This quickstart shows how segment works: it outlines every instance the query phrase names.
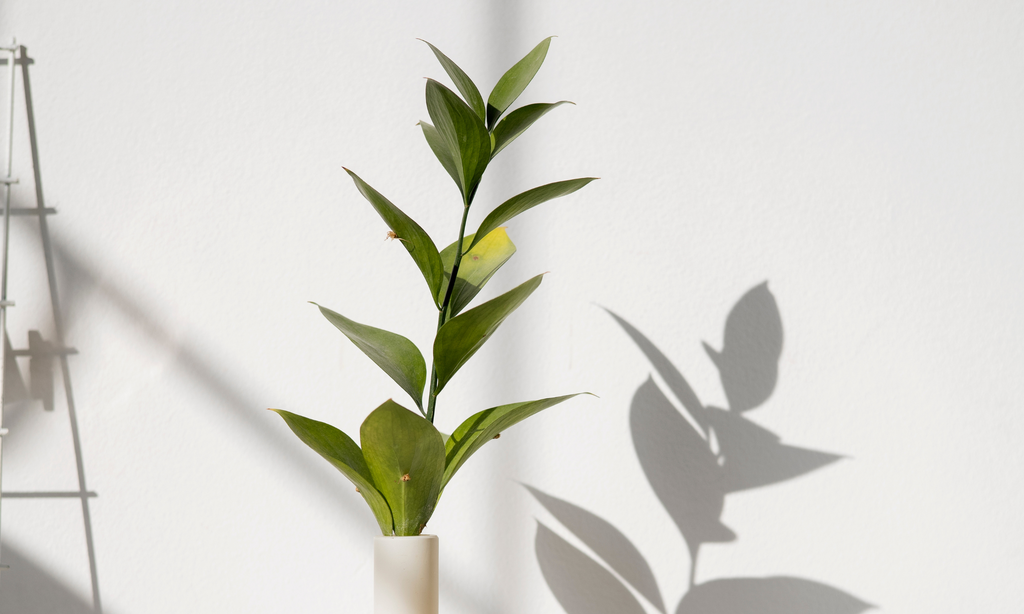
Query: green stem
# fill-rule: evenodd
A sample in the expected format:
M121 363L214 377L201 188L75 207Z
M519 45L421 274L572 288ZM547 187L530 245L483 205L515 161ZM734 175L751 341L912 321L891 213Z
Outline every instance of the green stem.
M469 209L475 192L464 200L464 207L453 265L447 288L440 309L437 326L438 332L447 320L450 302L462 257L465 232ZM426 418L433 424L436 404L438 377L434 365L431 366L430 391Z

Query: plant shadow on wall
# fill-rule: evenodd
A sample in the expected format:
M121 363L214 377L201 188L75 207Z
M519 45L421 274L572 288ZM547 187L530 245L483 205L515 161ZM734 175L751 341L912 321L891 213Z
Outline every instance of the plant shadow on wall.
M703 345L719 372L729 408L705 406L683 376L648 338L618 315L608 312L639 347L685 412L678 410L651 376L637 389L630 406L630 427L635 450L648 482L681 534L691 561L689 581L674 614L751 614L758 613L815 614L856 614L875 607L831 586L807 579L788 576L725 578L695 584L695 573L702 544L736 541L737 535L720 521L726 495L775 484L803 475L836 461L841 456L782 444L779 437L743 416L766 402L775 388L782 345L782 325L777 305L765 282L749 290L732 309L727 319L722 351ZM575 505L526 485L533 496L593 553L593 557L569 543L542 523L538 523L535 547L540 569L553 594L568 614L644 614L645 608L627 585L659 612L668 613L653 572L643 555L620 530L600 517Z

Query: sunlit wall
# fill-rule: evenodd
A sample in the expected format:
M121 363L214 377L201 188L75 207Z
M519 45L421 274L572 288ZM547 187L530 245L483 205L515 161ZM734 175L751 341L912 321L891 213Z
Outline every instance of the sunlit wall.
M427 531L441 535L441 609L448 614L756 612L770 606L799 614L1015 612L1024 598L1022 399L1024 269L1024 5L1013 2L507 2L129 1L7 0L0 4L0 43L27 46L40 166L49 233L69 356L92 538L91 567L80 498L26 497L3 499L0 613L93 611L93 567L104 613L371 612L373 518L348 481L299 442L267 407L283 408L333 423L353 435L369 409L405 394L309 305L311 300L430 348L436 316L415 266L341 169L350 167L420 222L444 246L455 238L461 210L458 194L415 125L426 118L423 76L447 80L422 37L445 51L487 91L505 70L546 36L555 35L547 62L520 102L574 101L553 111L494 161L469 218L472 228L503 199L536 185L570 177L601 177L582 191L524 214L508 225L519 251L484 291L488 298L546 270L544 284L454 379L438 404L438 427L447 433L472 412L500 403L592 391L518 426L484 448L449 487ZM64 386L56 368L54 410L26 393L6 404L2 489L12 493L70 492L80 489ZM17 216L11 229L9 338L13 351L27 347L30 329L55 340L39 223ZM13 207L36 207L21 72L15 96ZM20 379L31 380L28 358L16 357Z

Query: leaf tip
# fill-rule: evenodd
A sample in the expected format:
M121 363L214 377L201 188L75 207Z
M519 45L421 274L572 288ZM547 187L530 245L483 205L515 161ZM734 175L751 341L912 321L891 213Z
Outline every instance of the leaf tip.
M705 351L709 357L715 365L721 367L720 359L722 353L715 349L706 342L702 341L702 345Z

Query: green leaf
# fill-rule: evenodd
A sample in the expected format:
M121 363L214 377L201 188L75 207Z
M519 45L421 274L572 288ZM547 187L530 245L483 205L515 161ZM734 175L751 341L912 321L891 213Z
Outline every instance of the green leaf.
M422 412L422 400L426 377L426 367L424 358L413 342L401 335L355 322L327 308L317 305L322 314L410 395Z
M443 282L440 288L437 300L442 305L444 300L450 280L452 269L454 265L455 255L457 249L458 241L456 240L443 249L440 253L443 269ZM473 234L464 235L463 244L464 248L463 253L463 257L469 249L469 246L475 235ZM453 296L457 290L453 289ZM461 263L460 265L460 278L461 276ZM456 286L460 282L456 280Z
M442 487L446 485L467 459L486 443L508 428L543 410L576 396L590 393L577 393L568 395L526 402L522 402L499 406L479 412L467 419L451 434L446 443L446 458Z
M474 237L482 237L511 219L531 208L549 200L571 194L597 178L579 178L556 182L537 187L510 198L495 209L484 219Z
M343 169L351 176L358 190L370 203L408 251L421 272L431 291L431 296L436 297L438 288L441 284L442 272L440 257L437 248L427 233L413 220L349 169Z
M308 446L320 455L352 481L371 509L384 535L393 535L393 518L389 506L381 492L377 489L363 454L359 447L350 437L340 430L328 424L307 418L284 410L271 409L283 418L291 430Z
M493 128L499 117L519 96L532 80L543 63L552 37L548 37L542 41L530 52L503 75L489 95L487 107L487 129Z
M503 226L491 232L471 249L465 251L461 261L458 274L449 303L449 311L450 317L457 315L469 304L491 277L515 252L516 248L509 238ZM445 281L442 285L439 295L439 301L443 302L454 261L457 245L457 241L442 250L441 257L445 272ZM463 246L469 246L475 235L466 235Z
M483 344L506 318L540 285L543 275L538 275L517 287L487 302L449 320L438 331L433 344L434 365L437 381L435 393L440 393L444 386L458 370Z
M458 174L458 183L466 204L470 202L490 158L491 146L491 136L485 127L482 120L466 103L453 92L438 82L428 78L426 88L426 102L429 114L435 128L450 153Z
M505 147L529 128L532 124L549 111L563 104L575 104L568 101L562 101L555 103L537 103L524 106L513 111L495 126L492 133L495 141L491 155L491 160Z
M476 85L463 70L437 48L430 43L422 39L418 39L429 46L470 107L474 110L482 121L485 117L485 109L482 97Z
M418 123L422 129L425 138L429 146L444 168L449 174L461 189L459 174L459 169L451 155L447 145L438 132L435 127L427 122L422 121Z
M370 475L389 505L394 519L394 533L401 536L419 535L432 514L440 492L445 459L444 442L440 433L429 421L392 401L388 400L369 414L360 428L360 439Z

